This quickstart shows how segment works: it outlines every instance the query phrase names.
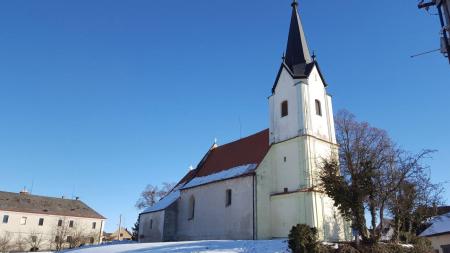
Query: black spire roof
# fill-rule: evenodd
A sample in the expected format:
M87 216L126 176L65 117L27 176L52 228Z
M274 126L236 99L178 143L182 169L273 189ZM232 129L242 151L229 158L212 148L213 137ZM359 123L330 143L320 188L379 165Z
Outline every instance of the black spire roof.
M298 5L297 0L293 0L291 20L286 51L282 58L283 59L274 84L272 88L272 93L274 93L283 69L286 69L289 74L294 78L306 78L310 75L315 66L326 88L327 84L320 70L315 54L311 57L308 47L300 17L298 11Z
M298 13L298 4L296 0L294 0L292 4L292 13L289 33L287 45L286 52L284 60L286 64L295 76L305 76L306 74L307 65L313 62L313 60L310 55L306 39L300 17Z

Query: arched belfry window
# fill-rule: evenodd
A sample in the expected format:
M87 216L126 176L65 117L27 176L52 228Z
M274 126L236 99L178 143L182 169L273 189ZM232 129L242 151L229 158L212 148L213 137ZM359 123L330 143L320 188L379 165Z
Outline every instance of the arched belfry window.
M288 115L288 101L283 101L281 104L281 117L284 117Z
M315 105L316 115L321 116L322 116L322 112L321 103L320 101L316 99L315 101Z
M195 200L194 196L191 196L189 200L189 211L188 215L189 213L188 219L190 220L194 218L195 212Z

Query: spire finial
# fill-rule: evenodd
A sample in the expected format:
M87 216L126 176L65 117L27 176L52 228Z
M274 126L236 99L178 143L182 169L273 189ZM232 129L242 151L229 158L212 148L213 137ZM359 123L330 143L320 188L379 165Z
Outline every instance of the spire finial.
M297 7L298 5L298 4L297 0L293 0L292 4L290 5L293 7Z
M317 60L316 59L315 49L314 51L313 49L313 53L311 57L312 57L313 61Z

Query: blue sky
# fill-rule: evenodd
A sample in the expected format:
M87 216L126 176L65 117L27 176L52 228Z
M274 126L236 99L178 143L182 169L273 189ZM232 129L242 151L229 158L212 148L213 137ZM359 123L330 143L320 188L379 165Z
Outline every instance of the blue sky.
M106 229L110 231L117 225L119 214L123 214L128 227L134 223L138 213L133 204L145 185L177 180L199 161L216 137L222 144L240 137L240 121L243 137L268 127L268 112L267 99L278 69L286 42L291 10L289 1L230 1L204 0L190 1L134 0L28 1L0 1L0 190L17 191L34 183L33 193L54 196L78 196L108 218ZM371 1L348 0L344 1L300 1L300 9L310 48L315 51L333 97L335 112L345 108L377 127L386 129L403 148L415 152L425 147L440 150L430 162L434 181L450 181L449 115L450 71L447 61L438 52L412 59L410 55L437 48L439 27L437 18L417 9L415 1ZM445 198L450 199L449 190Z

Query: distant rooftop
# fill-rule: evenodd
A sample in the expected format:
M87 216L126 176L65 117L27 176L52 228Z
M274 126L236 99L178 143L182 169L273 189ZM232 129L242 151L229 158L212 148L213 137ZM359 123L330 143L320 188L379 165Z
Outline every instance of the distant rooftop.
M431 226L421 233L420 236L424 236L428 237L429 236L433 236L450 233L450 211L449 213L443 214L439 216L437 216L431 219L430 224L431 222Z
M25 191L18 193L6 192L0 191L0 211L5 211L31 213L65 216L101 219L107 219L101 215L84 203L78 199L70 199L60 198L32 195Z

